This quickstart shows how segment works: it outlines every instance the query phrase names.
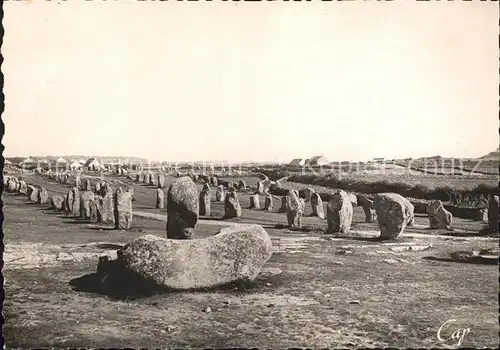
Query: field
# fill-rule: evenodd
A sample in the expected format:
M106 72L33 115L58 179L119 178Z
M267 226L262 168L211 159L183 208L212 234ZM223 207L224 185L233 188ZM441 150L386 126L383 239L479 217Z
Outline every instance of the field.
M5 242L4 269L6 298L4 335L7 347L242 347L274 348L295 347L432 347L445 348L468 347L496 347L498 343L498 264L490 258L458 262L452 258L454 252L475 250L486 256L498 254L498 237L476 237L485 223L456 218L453 222L454 232L428 229L428 217L417 215L415 227L407 228L400 241L383 243L372 238L378 235L377 225L365 223L362 209L356 206L351 237L334 237L324 233L327 221L314 217L304 217L304 224L308 232L295 232L283 227L286 223L286 214L276 212L281 206L277 197L272 212L248 209L250 192L238 194L243 210L242 218L222 221L223 204L215 202L215 192L212 188L212 216L200 218L196 231L197 238L209 237L227 225L254 223L262 225L272 238L274 254L254 283L193 292L156 293L120 290L103 290L95 280L98 255L112 255L121 246L146 233L165 237L166 210L154 209L155 189L115 175L105 176L116 185L132 186L135 192L134 221L131 230L121 231L105 226L74 219L47 209L46 205L28 203L26 196L3 193ZM50 194L65 194L72 184L62 185L41 176L24 175L28 183L46 186ZM470 328L460 345L457 339L449 339L454 330ZM450 319L456 320L443 328L441 341L437 336L440 327ZM257 177L244 177L248 185L257 183ZM90 174L92 183L99 177ZM307 202L306 213L312 212Z

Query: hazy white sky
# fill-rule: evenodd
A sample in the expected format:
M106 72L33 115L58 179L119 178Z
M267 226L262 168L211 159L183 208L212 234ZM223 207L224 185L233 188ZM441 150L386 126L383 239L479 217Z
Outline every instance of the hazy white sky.
M82 154L107 156L118 155L143 157L155 160L284 160L323 154L333 160L361 160L376 157L414 157L431 155L477 157L494 150L498 145L498 2L310 2L306 3L156 2L129 1L125 2L80 1L56 2L4 2L4 26L6 32L3 45L6 105L3 117L6 133L4 138L5 156Z

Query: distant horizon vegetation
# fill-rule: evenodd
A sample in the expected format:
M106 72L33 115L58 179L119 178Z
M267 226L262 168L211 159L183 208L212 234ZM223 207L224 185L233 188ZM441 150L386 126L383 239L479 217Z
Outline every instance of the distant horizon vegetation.
M18 163L25 159L30 158L36 160L43 159L54 160L61 158L68 160L75 160L95 158L100 159L111 159L119 161L141 162L145 163L150 162L174 162L182 164L199 163L207 162L208 163L216 163L249 164L265 163L272 164L289 164L294 159L284 160L247 160L231 161L219 159L217 160L187 160L183 161L169 160L155 160L142 157L130 156L107 156L75 154L71 155L59 155L37 156L32 155L14 156L4 156L4 159L11 161L9 162ZM368 162L376 160L383 160L387 161L396 160L425 159L444 159L483 160L500 161L500 147L497 147L497 149L482 156L476 158L464 157L451 157L439 155L425 156L414 158L395 158L393 159L381 157L373 157L372 159L360 160L334 160L327 157L329 159L328 163L347 162ZM298 157L295 159L303 159L307 161L312 158L302 158Z

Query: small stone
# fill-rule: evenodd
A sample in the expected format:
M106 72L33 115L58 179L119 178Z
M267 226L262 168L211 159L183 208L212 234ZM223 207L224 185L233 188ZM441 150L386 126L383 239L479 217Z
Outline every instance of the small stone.
M271 286L271 283L266 283L266 286Z
M210 307L206 307L203 311L203 312L208 313L210 313L212 311Z
M354 304L359 305L360 303L360 301L358 300L353 300L348 303L350 304Z
M227 299L229 300L224 301L224 304L229 305L231 305L231 300Z
M267 307L273 307L276 305L274 304L270 303L272 304L268 304Z

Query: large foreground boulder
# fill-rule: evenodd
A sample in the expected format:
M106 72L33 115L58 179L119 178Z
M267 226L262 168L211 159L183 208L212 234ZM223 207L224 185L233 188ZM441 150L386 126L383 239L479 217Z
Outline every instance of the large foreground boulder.
M373 203L376 213L380 231L381 232L380 239L397 239L406 227L414 218L414 207L407 199L400 195L395 193L383 193L375 195Z
M171 289L182 290L215 287L242 280L250 281L256 278L264 265L272 255L272 243L266 231L260 225L244 225L222 229L218 234L208 238L189 240L171 240L152 235L146 235L136 239L117 252L118 258L116 262L105 259L100 259L98 271L106 275L123 271L129 272L143 280L154 285Z
M198 192L195 184L190 177L185 176L177 179L170 185L167 196L167 223L166 227L167 233L167 238L174 239L189 239L193 238L194 229L198 221L199 209L199 203Z
M434 200L429 203L427 214L428 212L429 222L430 228L435 229L445 229L450 230L452 222L452 214L444 208L443 203L439 200Z
M350 196L346 192L342 190L337 190L333 195L327 207L328 233L349 233L351 225L353 216L353 208Z

